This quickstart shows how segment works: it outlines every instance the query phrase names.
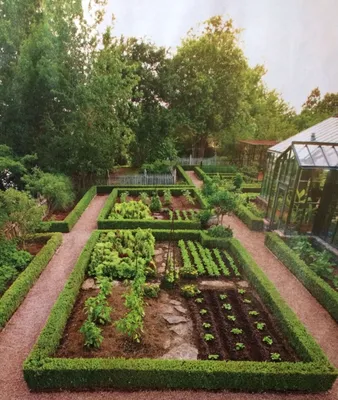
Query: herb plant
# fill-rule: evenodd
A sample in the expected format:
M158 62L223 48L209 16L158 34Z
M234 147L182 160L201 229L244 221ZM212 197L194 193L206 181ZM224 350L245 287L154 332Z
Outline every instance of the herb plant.
M214 336L211 334L208 333L204 335L204 340L208 342L209 341L210 341L214 340Z
M245 346L244 343L238 342L237 342L235 346L236 351L244 350Z
M262 340L263 342L270 346L273 344L273 340L272 339L270 336L264 336L264 338Z

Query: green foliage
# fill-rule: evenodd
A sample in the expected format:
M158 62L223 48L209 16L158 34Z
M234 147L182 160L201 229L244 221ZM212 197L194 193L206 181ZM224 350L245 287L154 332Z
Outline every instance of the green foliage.
M208 360L218 360L220 356L217 354L209 354L208 356Z
M88 347L100 348L98 347L100 347L103 340L102 331L102 329L95 325L96 324L88 319L87 319L82 326L81 325L80 331L84 336L85 340L84 345Z
M24 177L24 180L26 184L26 190L30 191L31 194L36 197L41 196L47 200L48 209L51 213L57 210L66 210L73 205L75 199L75 195L72 184L70 179L64 175L47 173L42 172L39 168L35 168L31 174Z
M265 239L265 244L278 258L303 284L309 291L330 314L338 322L338 293L326 282L315 273L288 245L284 243L282 239L277 234L267 233Z
M231 226L226 227L222 225L216 225L218 226L213 226L207 230L208 234L213 237L227 239L233 237L233 232L232 228L229 227Z
M213 341L215 339L214 335L213 335L209 333L205 333L203 337L206 342Z
M249 315L252 316L258 316L259 314L260 313L254 310L250 310L252 311L249 311Z
M152 212L157 212L161 211L162 206L159 195L157 194L153 194L153 197L152 195L150 205L149 207Z
M213 214L211 210L207 209L200 211L197 216L201 223L201 227L204 228L206 228L209 220L212 216Z
M181 277L189 279L196 278L199 272L199 271L198 267L197 270L191 263L189 254L184 241L180 240L178 243L178 247L180 248L183 264L183 265L180 270L180 273Z
M213 207L218 218L218 223L222 224L224 215L230 214L231 213L236 209L237 203L237 196L230 192L225 190L221 190L212 195L209 200L210 206Z
M152 220L153 218L151 215L150 207L149 207L141 201L128 201L130 202L115 203L115 204L108 218L112 220L126 220L130 219L135 220Z
M169 206L170 206L172 201L172 197L170 189L165 189L164 192L164 205Z
M144 290L144 296L150 298L157 298L159 294L160 290L160 285L157 283L145 283L143 290Z
M175 286L179 278L179 271L174 264L174 262L171 256L169 255L168 254L165 273L162 280L163 287L167 288L168 289L173 289Z
M235 322L236 321L236 317L233 315L228 315L227 318L229 321Z
M240 189L244 181L243 178L242 174L238 173L237 173L233 179L233 184L237 190Z
M206 322L205 322L202 324L203 328L208 329L212 328L211 327L211 324Z
M105 276L114 279L133 279L138 269L143 269L147 267L154 269L152 259L154 252L155 239L149 230L140 230L134 231L123 230L121 231L111 231L107 233L102 233L92 252L91 260L88 271L89 275L98 277Z
M85 302L85 311L87 315L87 320L96 323L94 324L99 324L103 325L112 321L110 315L112 311L106 300L105 296L101 295L98 295L94 297L89 297Z
M196 284L188 284L186 285L181 286L181 292L182 296L186 298L190 298L195 297L201 293Z
M263 231L264 227L264 222L262 217L259 217L254 214L251 209L241 204L235 209L235 214L248 226L250 230L257 231Z
M157 159L157 160L150 164L143 164L141 168L142 170L146 170L148 174L167 174L171 172L173 165L174 164L170 161L166 160L161 160Z
M190 191L187 189L188 190L183 190L183 195L188 203L192 205L196 204L195 203L195 199L192 196Z
M239 342L237 342L235 346L236 351L239 351L244 350L245 346L243 343Z
M270 346L273 344L273 341L271 337L269 336L264 336L262 340L263 342Z
M232 307L230 303L224 303L223 305L222 303L222 308L226 310L230 310L228 311L232 310Z
M255 322L256 326L257 329L261 331L264 330L264 329L266 325L265 323L261 322Z
M127 197L129 196L129 192L127 190L126 192L122 192L120 195L120 199L121 203L123 203L127 202Z
M239 335L243 333L243 330L239 328L232 328L230 332L235 335Z
M202 316L207 314L209 312L205 309L201 309L199 312L201 316L202 314Z
M30 263L13 283L0 299L0 328L4 327L6 323L10 318L25 298L30 289L33 285L54 254L56 250L62 241L62 235L59 233L51 235L37 235L33 238L39 239L40 238L49 238L48 242L44 246L38 254L34 257Z
M281 357L279 353L271 353L270 355L271 361L281 361Z
M33 233L39 230L44 212L44 207L40 206L32 199L31 199L27 193L18 191L14 189L9 189L4 192L0 191L0 230L13 238L17 238L24 242L28 235Z
M149 206L150 202L149 194L145 192L141 192L140 195L140 199L142 203Z

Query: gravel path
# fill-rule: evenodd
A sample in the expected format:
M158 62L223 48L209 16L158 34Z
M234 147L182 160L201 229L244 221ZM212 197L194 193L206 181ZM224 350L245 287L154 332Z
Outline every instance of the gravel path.
M198 178L194 171L186 171L187 174L190 178L195 186L199 189L203 186L203 181Z
M218 393L186 391L169 391L115 392L49 393L30 393L22 377L22 363L28 354L47 319L51 308L63 286L92 230L96 228L96 218L107 197L103 196L94 199L73 229L71 233L64 235L63 243L22 304L0 335L0 400L103 400L107 399L122 400L184 400L188 399L213 400L338 400L338 388L337 383L331 393L309 395L299 394L281 394L277 393L259 394L222 392ZM337 328L333 321L322 308L287 269L277 261L274 257L264 246L262 234L250 232L245 225L235 218L227 218L226 223L234 227L235 235L251 253L280 291L324 349L333 363L338 364L338 335ZM189 175L194 180L198 180L197 176Z

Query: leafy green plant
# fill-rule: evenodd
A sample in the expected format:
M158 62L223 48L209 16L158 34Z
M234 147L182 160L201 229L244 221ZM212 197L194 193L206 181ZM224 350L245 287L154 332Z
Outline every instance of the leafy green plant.
M228 315L227 318L228 320L233 322L236 321L236 317L233 315Z
M242 295L244 295L246 292L246 290L244 289L238 289L238 293Z
M165 273L162 279L162 283L165 288L172 289L176 284L179 278L179 271L175 267L173 260L171 256L168 256L167 261L167 263Z
M141 192L140 195L140 201L144 204L148 206L149 206L150 203L150 199L148 193L144 192Z
M209 354L208 356L208 360L218 360L220 356L217 354Z
M210 228L207 231L210 236L220 238L226 239L234 237L233 236L233 231L230 227L226 227L222 225L218 225Z
M196 298L195 301L195 302L199 304L203 303L204 299L205 298L198 297L200 298Z
M202 324L203 328L208 329L212 328L211 327L211 324L207 322L205 322Z
M228 297L227 294L220 294L219 297L221 300L224 300Z
M171 205L172 201L172 197L170 189L165 189L164 192L164 205L168 206Z
M226 190L219 190L210 197L209 202L214 209L218 219L218 225L221 224L222 226L224 216L231 213L236 209L238 200L236 195Z
M272 361L281 361L281 355L278 353L270 353L270 357Z
M160 285L157 283L145 283L144 288L144 296L150 298L157 298L159 294L160 290Z
M216 337L213 337L215 336L209 333L205 334L204 335L204 340L208 342L209 341L215 340L213 339Z
M132 201L134 200L128 202L116 203L107 219L112 220L121 220L119 219L126 220L132 219L141 220L152 220L153 218L151 215L150 208L141 201Z
M249 311L249 315L252 316L258 316L259 314L260 313L254 310L250 310L252 311Z
M245 347L244 343L238 342L237 342L235 346L236 351L240 351L245 349Z
M256 326L257 329L261 331L264 330L264 329L266 325L266 323L260 322L255 322Z
M151 196L151 201L149 207L152 212L157 212L161 211L162 205L160 198L157 193L154 193L152 197Z
M231 304L229 303L224 303L222 306L223 309L227 310L231 310L232 308Z
M239 328L232 328L230 332L235 335L239 335L243 333L243 330Z
M197 217L201 223L201 226L204 230L207 226L207 224L209 220L212 216L213 214L211 210L207 209L203 210L201 210L197 215Z
M110 316L112 309L108 304L105 297L101 294L94 297L89 297L85 302L85 312L87 315L87 319L92 322L103 325L112 321Z
M196 284L188 284L186 285L181 286L181 293L183 297L187 298L191 298L196 296L200 294L201 293Z
M247 304L251 304L251 300L249 299L243 299L243 303Z
M102 329L96 326L94 322L87 319L84 323L80 329L80 331L84 336L85 343L83 344L87 347L91 347L98 348L100 347L103 340L102 331Z
M97 278L97 283L100 290L100 294L106 298L111 294L112 288L112 283L110 279L106 277L101 276Z
M233 179L233 185L234 185L236 189L240 189L244 181L243 178L242 174L238 173L237 173Z
M209 312L205 309L201 309L199 312L201 316L202 314L202 316L207 314Z
M192 196L189 190L187 189L188 190L183 190L183 195L189 204L193 205L195 204L195 200Z
M120 199L121 203L123 203L127 202L127 199L129 195L129 192L127 191L120 194Z
M190 260L190 257L188 252L184 241L183 240L179 240L178 245L180 249L183 263L183 265L180 270L180 275L184 278L190 279L195 278L197 277L198 273L197 269L193 266Z
M273 344L273 341L271 337L269 336L264 336L262 340L263 342L270 346Z

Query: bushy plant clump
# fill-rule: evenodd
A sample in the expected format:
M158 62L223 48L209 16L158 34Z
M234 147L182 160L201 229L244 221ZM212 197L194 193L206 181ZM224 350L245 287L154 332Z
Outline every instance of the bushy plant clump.
M157 212L161 211L162 205L160 198L158 195L159 194L154 194L151 198L150 206L149 207L152 212Z
M152 261L154 253L155 240L150 230L143 230L139 229L136 231L125 230L117 231L113 231L106 233L102 233L99 240L96 244L93 250L88 271L88 274L92 276L105 276L114 279L134 279L138 269L144 269L146 273L154 272L155 266Z
M147 173L156 174L166 174L171 172L173 164L171 161L167 160L159 160L159 159L151 163L147 163L142 165L141 169L147 171Z
M149 220L153 219L151 212L149 207L141 201L131 201L129 202L124 202L115 204L113 209L108 218L108 219L113 220L126 220L130 219L145 220Z
M0 241L0 297L4 292L11 282L13 282L19 273L23 271L32 259L32 255L26 251L22 250L18 250L15 241L7 240L3 238Z
M226 227L222 225L216 225L218 226L214 226L208 229L208 234L213 237L226 239L229 238L233 237L233 230L229 227L231 226Z

